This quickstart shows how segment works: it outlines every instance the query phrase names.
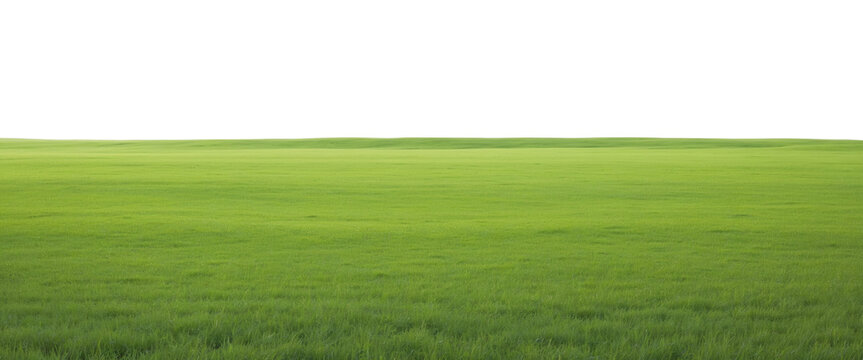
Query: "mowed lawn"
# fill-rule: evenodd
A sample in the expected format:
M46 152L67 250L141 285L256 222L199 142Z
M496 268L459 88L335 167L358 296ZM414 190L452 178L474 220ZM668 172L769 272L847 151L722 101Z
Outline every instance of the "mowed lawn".
M321 139L315 140L203 141L60 141L0 140L0 359L295 359L320 358L343 359L731 359L863 359L863 142L791 140L538 139Z

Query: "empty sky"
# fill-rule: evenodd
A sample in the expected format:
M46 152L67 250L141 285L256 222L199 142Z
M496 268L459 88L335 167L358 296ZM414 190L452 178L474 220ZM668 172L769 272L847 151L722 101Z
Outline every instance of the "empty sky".
M140 1L64 1L16 0L0 2L0 137L119 139L455 136L462 137L586 137L601 136L863 138L863 4L859 1L764 1L758 0L682 1L505 1L442 0L428 1L217 1L156 0Z

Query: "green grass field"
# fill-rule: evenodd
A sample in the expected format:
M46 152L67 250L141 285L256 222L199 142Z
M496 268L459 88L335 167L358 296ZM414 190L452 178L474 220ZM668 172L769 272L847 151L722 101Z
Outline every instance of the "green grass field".
M863 359L863 141L791 140L549 139L358 139L202 141L45 141L0 139L0 359L304 359L308 358L359 359L689 359Z

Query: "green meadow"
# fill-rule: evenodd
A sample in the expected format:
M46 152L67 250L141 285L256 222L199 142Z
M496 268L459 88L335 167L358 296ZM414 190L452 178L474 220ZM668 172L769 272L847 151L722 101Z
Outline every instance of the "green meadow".
M863 141L801 140L592 139L428 139L422 138L205 141L78 141L0 140L0 359L792 359L863 359Z

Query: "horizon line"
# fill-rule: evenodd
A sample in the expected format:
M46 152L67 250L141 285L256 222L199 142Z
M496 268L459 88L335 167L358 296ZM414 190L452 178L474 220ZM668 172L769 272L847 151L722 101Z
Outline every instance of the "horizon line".
M447 136L408 136L386 137L341 136L333 137L317 137L275 138L268 137L254 138L128 138L41 138L19 137L0 137L0 140L62 141L244 141L281 141L304 140L398 140L423 139L482 140L527 139L568 140L591 139L645 139L710 140L800 140L823 141L863 141L863 139L847 138L816 138L794 137L668 137L646 136L603 136L569 137L522 136L502 137L460 136L455 137Z

